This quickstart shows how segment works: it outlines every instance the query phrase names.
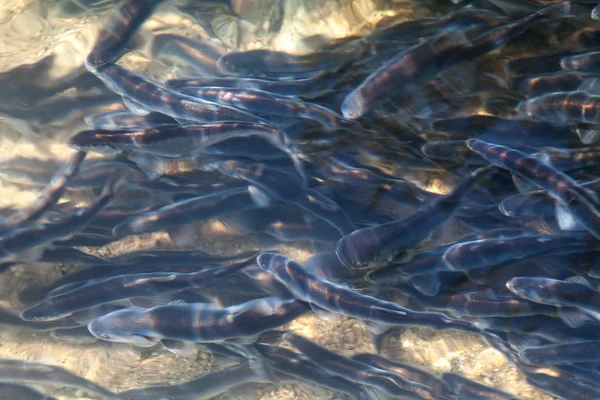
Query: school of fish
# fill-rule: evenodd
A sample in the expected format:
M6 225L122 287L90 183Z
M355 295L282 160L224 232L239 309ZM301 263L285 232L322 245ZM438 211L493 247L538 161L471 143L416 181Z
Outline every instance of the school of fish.
M248 383L303 383L333 390L353 399L482 400L520 398L450 371L440 375L372 352L347 357L330 350L285 327L308 312L324 318L339 314L361 321L372 331L377 352L383 335L393 327L425 327L435 330L454 330L479 337L504 355L539 392L565 400L600 400L600 29L600 6L594 1L523 0L459 0L446 15L406 21L385 17L368 35L323 41L310 54L297 55L279 51L227 49L172 34L154 34L154 53L184 61L197 74L164 81L154 80L119 64L145 22L162 7L180 4L166 0L128 0L108 13L78 78L35 89L54 60L50 57L0 74L0 81L25 79L38 103L27 109L0 104L0 115L41 124L64 117L65 109L113 106L84 116L88 127L68 139L74 154L64 163L16 157L0 164L0 174L46 185L31 206L2 210L0 222L0 271L32 262L71 264L77 266L53 283L22 295L28 305L18 313L0 309L0 325L48 333L57 340L121 343L139 348L157 347L187 358L199 348L235 361L235 365L182 384L138 388L117 393L56 366L0 358L0 399L53 399L39 390L38 384L74 387L100 399L208 399ZM146 249L103 258L95 250L130 236L166 231L173 243L192 240L190 226L217 219L239 238L252 233L266 239L255 250L227 257L198 250ZM95 95L64 106L44 101L72 87L93 87ZM314 256L301 263L277 248L292 243L310 243ZM417 177L423 172L443 177L452 188L442 193L427 190ZM96 197L85 207L65 200L72 188L90 188ZM511 49L530 45L535 53L518 57ZM186 170L168 169L177 162L187 165Z

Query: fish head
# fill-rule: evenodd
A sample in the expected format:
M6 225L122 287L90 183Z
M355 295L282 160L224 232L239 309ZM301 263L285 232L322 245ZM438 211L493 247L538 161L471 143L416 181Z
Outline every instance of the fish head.
M280 254L269 252L265 252L257 255L257 263L261 269L276 277L281 273L285 273L286 264L290 259Z
M118 152L114 145L108 139L110 134L115 132L110 132L109 135L105 135L105 131L101 130L89 130L85 131L82 131L71 137L68 143L69 147L83 151L104 154L114 154Z
M336 253L339 259L347 268L354 269L369 269L387 263L393 257L386 257L387 253L385 247L381 246L380 241L375 231L370 228L364 228L355 231L345 236L338 241L336 248Z
M359 91L355 90L348 95L343 102L341 106L341 111L344 117L348 119L353 120L360 118L366 111L365 102L362 97Z
M88 325L88 329L94 337L104 340L114 342L131 344L138 347L151 347L157 344L162 338L153 331L154 322L145 309L135 307L126 309L115 311L92 320Z
M517 296L529 300L536 302L543 303L543 299L541 295L540 289L536 279L525 277L521 278L518 277L510 279L506 284L506 287L513 293Z
M20 318L27 321L45 321L57 319L61 317L65 316L65 314L61 314L56 311L47 301L44 300L32 305L26 309L21 312Z

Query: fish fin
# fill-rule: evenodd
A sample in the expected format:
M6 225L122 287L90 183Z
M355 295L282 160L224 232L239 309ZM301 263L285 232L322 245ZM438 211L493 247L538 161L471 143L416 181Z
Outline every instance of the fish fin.
M218 111L218 105L210 102L204 102L200 103L196 101L185 100L181 100L180 104L186 108L186 109L199 110L197 109L205 110Z
M266 208L273 204L273 199L263 190L253 185L248 185L248 191L252 199L257 206L261 208Z
M510 331L507 335L509 342L510 347L514 349L515 351L519 351L523 349L531 347L535 347L543 345L543 343L541 339L537 337L528 335L521 334L517 334Z
M563 231L579 231L586 230L584 226L577 220L569 210L567 206L557 201L555 203L555 217L559 227Z
M499 300L498 296L496 294L493 290L492 288L487 288L480 291L468 293L466 297L469 298L482 298L490 300Z
M381 335L394 328L395 326L393 325L375 321L367 320L363 320L363 322L369 331L374 335Z
M134 306L145 308L152 308L157 306L166 305L172 301L171 294L169 293L156 296L146 296L134 297L128 299Z
M584 285L590 288L594 289L590 282L585 278L581 276L572 276L565 279L565 282L580 284Z
M582 144L589 145L594 144L600 142L600 128L596 128L595 126L591 125L577 125L574 129L575 132Z
M197 123L197 122L190 120L179 118L175 118L175 117L173 118L178 124L183 125L188 125Z
M585 312L590 316L597 321L600 321L600 313L586 310Z
M525 179L513 174L512 177L513 182L515 186L520 193L526 193L538 190L537 186L536 186Z
M255 335L251 335L242 337L227 339L226 342L239 345L249 345L253 344L257 342L260 336L260 334L253 334Z
M558 315L563 322L568 326L575 329L580 327L586 324L591 318L585 313L575 308L564 308L560 307L562 308L558 308Z
M451 90L457 94L468 94L474 90L476 83L476 67L474 62L466 65L461 65L455 66L438 74L438 78L446 84Z
M374 387L369 387L365 385L361 387L361 391L364 391L364 393L361 392L361 396L358 398L361 400L390 400L391 398L385 394L384 395L383 391Z
M177 276L176 274L169 274L171 275L164 276L160 276L148 278L141 278L134 281L128 284L124 285L124 287L134 286L136 285L145 284L151 282L169 282L174 280L178 277Z
M326 310L311 303L309 303L310 306L313 311L320 319L328 321L338 321L340 317L340 315L336 313Z
M552 19L575 17L575 13L577 13L580 8L578 5L573 5L570 1L566 1L561 3L549 6L542 9L531 16L530 18L541 17Z
M488 272L488 269L484 268L473 268L475 269L471 269L463 271L462 271L469 280L470 281L477 284L485 284L485 277Z
M127 108L130 111L134 114L140 116L145 116L149 114L150 114L151 110L144 106L139 103L132 100L127 97L123 96L122 98L124 104Z
M543 164L548 166L552 166L553 165L550 157L548 153L541 151L531 155L531 156Z
M434 296L439 293L440 283L436 273L430 273L428 274L418 275L411 278L410 281L411 285L425 296Z
M560 273L560 271L564 270L565 266L565 259L562 257L558 257L555 255L550 254L546 255L539 256L534 259L535 264L545 271L552 275L556 275Z
M41 246L37 247L35 247L31 248L24 252L19 254L17 258L20 261L24 262L31 263L39 261L42 257L45 249Z
M588 78L583 80L581 84L577 90L586 92L591 95L600 95L600 79L596 78Z
M167 229L167 233L172 243L179 247L190 246L197 242L199 235L195 224L189 224L177 227L174 227Z
M381 349L383 345L383 340L386 333L392 329L396 328L396 326L379 322L374 321L364 320L363 322L371 334L376 354L381 354Z
M248 361L250 367L257 375L258 379L262 379L263 381L275 384L279 384L280 380L277 376L272 367L263 361L258 359L251 359Z
M168 303L168 305L177 305L188 304L185 300L179 299L175 300L174 300Z
M272 344L274 345L281 340L281 338L287 331L283 330L273 329L274 330L269 330L261 333L258 340L262 343Z
M179 356L184 357L188 357L192 355L195 351L196 347L194 342L188 342L180 340L168 339L162 339L161 344L169 351Z
M463 30L447 30L436 37L429 41L429 46L434 53L438 53L444 51L461 46L466 47L472 46L472 42L468 38Z
M485 318L479 318L481 319L473 320L472 322L476 327L482 330L485 330L489 328L492 324L493 323L489 320Z

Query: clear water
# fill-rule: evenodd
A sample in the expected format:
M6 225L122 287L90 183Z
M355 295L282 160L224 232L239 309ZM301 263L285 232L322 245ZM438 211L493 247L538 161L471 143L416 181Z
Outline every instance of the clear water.
M34 202L53 174L43 175L52 167L43 167L32 174L14 172L11 167L16 157L43 160L58 167L74 152L65 144L72 135L87 128L84 118L98 112L125 108L119 97L110 95L95 87L66 85L64 90L56 88L85 72L84 62L100 29L119 2L104 0L3 0L0 5L0 192L0 206L11 212ZM119 61L120 65L157 81L198 75L197 65L169 50L168 46L156 46L156 37L171 34L210 44L223 52L263 49L306 55L335 39L369 35L380 21L390 17L397 22L447 14L454 7L449 1L319 0L231 0L231 11L223 2L165 1L139 31L129 52ZM232 365L232 361L199 349L187 357L178 356L160 347L145 349L87 338L79 340L59 338L49 332L34 332L6 325L1 327L0 358L23 360L59 366L116 392L155 385L179 384ZM522 399L547 399L554 398L532 387L502 353L491 347L478 335L421 328L403 328L387 333L383 338L381 355L408 363L437 375L451 371L483 384L509 392ZM220 255L231 255L252 250L276 250L302 262L317 251L318 245L312 241L281 242L257 233L240 235L215 217L205 222L189 225L177 235L161 232L131 236L98 248L80 248L92 254L106 258L131 251L145 249L194 249ZM375 351L371 333L360 320L339 316L324 319L310 312L282 328L302 335L344 356ZM72 264L23 262L0 273L0 307L19 313L37 292L63 276L82 267ZM388 143L398 139L391 136L380 140L373 153L365 155L362 162L383 173L400 176L433 193L445 193L460 180L452 173L442 170L398 167L396 154L387 150ZM308 384L287 382L279 385L255 383L239 386L217 396L221 399L340 399L348 396ZM526 35L504 50L487 58L488 62L503 65L499 60L534 54L541 50L534 38L530 42ZM436 231L429 246L449 242L460 236L466 228L452 219ZM54 385L42 384L36 387L45 393L60 399L85 399L85 392ZM86 187L68 190L63 199L77 206L85 206L95 200L95 194ZM189 162L181 161L158 166L157 173L177 174L192 168ZM378 204L382 211L397 219L415 209L409 206ZM565 45L564 34L553 32L549 42L556 41L557 47ZM38 67L14 73L19 66L37 63ZM126 201L134 201L147 194L132 192ZM477 103L465 113L485 113ZM355 138L358 144L369 139Z

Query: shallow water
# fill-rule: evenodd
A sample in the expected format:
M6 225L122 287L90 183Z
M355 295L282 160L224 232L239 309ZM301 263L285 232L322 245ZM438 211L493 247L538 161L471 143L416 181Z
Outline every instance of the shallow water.
M9 210L4 215L33 203L57 170L75 152L66 145L70 137L87 128L85 118L99 112L126 109L120 97L107 90L98 80L86 77L85 61L99 32L120 2L101 0L22 1L6 0L0 6L0 183L0 206ZM207 44L220 53L264 49L301 55L310 54L340 38L370 35L380 21L387 19L397 22L444 15L454 9L449 1L314 0L274 0L215 2L165 1L143 25L118 65L158 81L202 75L200 56L186 58L169 46L174 35ZM59 366L115 392L150 386L180 384L235 364L235 360L219 357L199 347L191 356L178 356L160 346L145 348L97 340L89 335L81 339L58 338L48 332L35 332L6 325L1 327L0 358L23 360ZM426 370L438 376L449 371L511 394L521 399L550 399L555 398L530 386L521 372L502 353L485 342L480 335L408 326L385 333L380 354ZM302 263L325 246L312 240L281 241L262 233L241 234L221 219L213 218L181 228L129 236L100 247L78 247L85 252L105 258L143 249L201 250L216 255L233 255L248 251L278 251ZM386 176L405 179L431 194L448 193L463 177L462 162L420 164L421 154L413 157L401 152L399 143L412 140L407 131L425 140L443 140L425 123L437 110L423 106L388 129L373 137L345 135L339 147L355 142L361 166ZM311 311L279 329L292 331L344 356L376 352L372 335L362 320L336 315L319 316ZM24 261L0 273L0 306L18 313L42 296L46 288L59 279L83 267L74 263L45 263ZM495 73L502 77L504 61L570 47L570 36L580 28L579 24L559 25L528 31L499 51L479 59L473 74ZM342 399L350 396L304 383L254 383L238 386L216 397L222 399ZM402 218L414 211L416 206L397 203L369 188L357 189L348 197L366 208L355 211L364 226ZM415 253L460 239L466 232L484 232L451 218L435 230L431 238L415 248ZM462 98L451 116L480 115L516 116L513 106L508 112L502 102L496 114L486 94L476 98ZM149 176L182 174L195 168L188 159L151 164ZM99 195L86 186L67 190L60 201L87 208ZM76 389L44 384L35 386L48 395L61 399L86 399L88 394ZM328 141L326 151L318 147L306 157L309 163L322 164L326 154L335 154L339 146ZM134 204L155 194L132 190L118 198L119 204ZM40 168L27 160L33 171L13 170L18 157L49 162ZM520 223L541 232L555 232L538 220ZM325 100L326 104L339 112L339 95ZM20 66L37 63L37 68L16 70ZM316 137L326 142L327 133L318 131ZM485 290L487 286L470 284L469 289ZM407 294L402 305L414 308ZM312 223L319 219L311 215L305 221ZM90 153L89 161L103 156Z

